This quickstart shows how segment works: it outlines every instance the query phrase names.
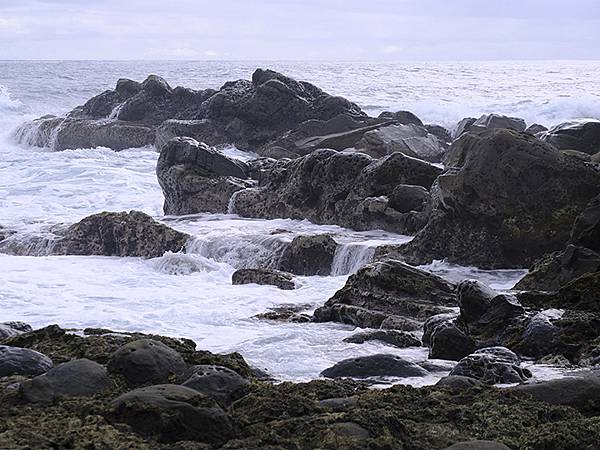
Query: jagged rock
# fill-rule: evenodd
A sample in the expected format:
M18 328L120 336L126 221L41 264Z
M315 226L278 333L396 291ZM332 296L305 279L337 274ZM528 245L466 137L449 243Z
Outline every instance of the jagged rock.
M178 137L187 137L192 138L199 142L214 146L225 144L228 142L227 136L224 135L213 122L207 119L195 120L186 120L170 119L165 121L157 127L155 134L155 147L160 151L164 148L171 139Z
M232 276L232 285L253 284L272 285L285 290L292 290L296 288L293 280L293 275L285 272L271 269L237 269Z
M455 375L450 375L440 379L436 384L436 386L441 386L446 387L450 389L457 390L469 389L473 387L481 386L481 382L477 379L465 376Z
M456 139L458 138L465 133L470 131L471 128L477 119L475 118L464 118L457 124L452 134L453 138Z
M480 132L489 129L508 129L520 132L526 131L526 124L523 119L494 114L486 114L488 115L483 115L474 122L470 127L469 132Z
M315 223L326 224L336 224L355 229L363 230L380 228L395 232L414 233L427 219L429 210L425 207L421 210L402 213L392 208L389 198L398 185L415 185L429 188L441 170L427 163L398 153L376 160L359 153L348 154L329 150L317 150L309 155L290 161L281 160L264 178L259 187L242 191L235 195L235 213L246 217L269 218L284 217L298 219L307 219ZM402 203L396 194L394 204Z
M374 157L379 157L391 154L395 152L399 152L409 156L432 162L440 162L446 150L446 146L435 136L429 133L425 127L412 124L407 125L390 125L366 132L359 141L354 144L356 148Z
M174 138L161 150L156 169L158 180L165 196L164 210L165 214L183 215L204 212L225 213L228 209L229 202L234 193L254 185L251 181L247 180L248 166L240 161L231 159L215 150L190 138Z
M146 214L138 211L127 212L105 212L92 215L69 227L57 241L53 242L52 253L62 255L93 255L116 256L132 256L148 258L162 256L166 251L177 252L182 250L189 239L189 235L177 231L157 222Z
M497 384L520 383L531 377L531 373L526 369L522 369L520 366L521 361L517 355L508 349L503 347L488 347L476 351L470 355L460 360L450 374L470 377L478 380L486 384Z
M210 365L198 365L191 368L184 377L186 379L181 385L195 390L218 402L223 407L228 407L243 394L244 389L249 386L250 382L234 371L225 367Z
M548 128L542 125L535 123L526 128L525 131L526 133L534 135L544 132L548 130Z
M600 189L600 174L594 169L577 160L565 156L551 146L527 134L501 129L465 135L453 143L446 157L446 164L451 167L438 177L433 188L433 210L426 225L411 242L399 248L398 252L413 264L421 264L444 258L451 262L487 268L510 268L527 266L544 254L561 249L568 242L572 222Z
M407 331L407 332L420 330L422 327L422 323L419 321L399 316L391 315L384 318L380 325L380 329L389 329L394 330Z
M282 304L276 306L270 307L267 312L258 314L254 317L258 319L265 320L281 321L297 323L311 322L311 317L307 314L301 312L311 308L311 304Z
M445 128L440 125L434 124L427 124L423 127L431 134L437 137L441 143L448 144L452 142L452 137L450 132Z
M395 121L402 125L407 125L412 124L423 127L423 123L416 115L411 112L407 111L399 111L395 112L383 111L377 118L384 119L390 119Z
M188 367L179 353L161 342L150 339L141 339L129 343L119 348L112 356L108 364L108 371L112 374L116 374L122 376L128 384L134 386L152 383L162 383L167 382L174 377L181 376Z
M268 173L272 169L278 164L277 159L271 158L262 157L260 158L254 159L247 162L248 170L247 174L251 178L260 182Z
M378 328L387 317L395 316L422 321L433 315L452 311L450 307L455 306L454 285L430 273L415 268L396 260L388 260L374 263L363 268L349 278L345 286L314 313L314 319L319 322L334 321L351 324L364 328Z
M327 378L339 378L343 377L364 378L379 376L410 377L425 376L429 372L418 365L407 361L398 356L383 354L378 354L370 356L346 359L323 371L320 375Z
M559 149L568 150L575 150L592 155L600 151L600 121L593 119L580 119L566 122L555 126L543 133L539 135L540 139L553 145Z
M193 389L182 386L164 384L137 389L122 395L113 401L112 419L116 422L125 423L131 427L137 433L164 443L173 443L179 441L198 441L217 445L221 445L233 436L233 426L227 414L211 399Z
M0 324L0 341L8 338L14 336L28 332L32 330L31 326L25 323L21 322L5 322Z
M113 384L104 366L87 359L77 359L56 366L44 374L23 382L20 387L21 394L26 401L37 403L50 403L58 398L67 397L85 397L95 395L111 388Z
M36 351L25 348L15 347L4 345L0 345L0 377L16 375L34 376L43 374L52 368L53 364L52 360L43 354Z
M347 343L352 343L361 344L368 341L380 341L393 346L401 348L412 347L421 347L421 341L412 335L403 331L393 330L377 330L375 331L359 332L344 339L343 341Z
M586 273L595 272L600 270L600 254L587 248L568 245L564 251L556 252L546 255L536 262L529 270L528 274L515 285L514 289L525 290L536 290L555 291L569 282Z
M328 234L322 234L318 235L304 235L295 237L292 241L290 245L286 247L279 261L278 266L281 270L298 275L329 275L331 272L331 267L337 247L336 241Z

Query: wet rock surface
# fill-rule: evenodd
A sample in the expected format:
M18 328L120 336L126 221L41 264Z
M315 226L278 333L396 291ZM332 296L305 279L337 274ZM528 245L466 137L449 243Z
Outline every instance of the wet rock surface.
M450 373L450 376L463 376L473 378L487 384L500 384L518 383L522 382L531 377L531 373L526 369L522 369L520 366L521 361L518 356L509 350L503 347L491 347L478 350L466 357L460 360Z
M293 280L293 275L285 272L271 269L237 269L232 276L232 284L236 285L251 284L272 285L285 290L292 290L296 288Z
M356 378L381 377L389 376L392 377L408 377L425 376L429 372L416 364L405 360L399 356L383 354L378 354L371 356L352 358L341 361L321 373L322 377L331 378L351 377Z
M583 119L581 120L574 120L557 125L546 131L540 135L540 139L553 145L562 150L575 150L592 155L600 152L600 121L592 119Z
M50 358L43 354L33 350L25 348L14 347L7 345L0 345L0 377L16 375L39 375L44 373L52 368L53 363Z
M234 401L243 396L244 391L250 385L249 381L234 371L225 367L210 365L198 365L190 368L184 376L185 380L182 385L193 389L203 394L219 403L223 407L228 407Z
M338 244L329 234L318 235L298 236L293 239L290 245L286 247L278 263L279 268L287 272L299 275L330 275L333 261Z
M413 347L421 347L421 341L411 334L406 332L395 330L376 330L374 331L367 331L354 334L344 339L344 342L349 343L361 344L370 341L378 341L398 348Z

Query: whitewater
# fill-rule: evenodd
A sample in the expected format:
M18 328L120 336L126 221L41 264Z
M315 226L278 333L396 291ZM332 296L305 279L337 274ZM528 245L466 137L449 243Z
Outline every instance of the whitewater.
M256 320L252 317L280 305L298 305L310 313L343 286L348 276L370 261L377 245L407 242L411 238L381 231L358 232L337 227L287 219L265 220L247 219L231 214L203 214L181 217L165 217L162 212L163 196L154 172L158 155L154 148L129 149L118 153L106 148L68 150L57 152L14 144L13 131L22 122L44 114L62 114L104 90L113 87L118 78L144 79L150 72L161 75L172 85L181 85L197 89L217 88L227 80L249 77L256 67L268 67L307 81L358 103L368 114L375 115L384 110L411 110L427 123L437 123L450 128L462 118L492 112L522 117L530 124L536 122L547 126L578 117L600 118L600 94L594 83L600 76L600 62L495 62L374 64L370 63L210 62L0 62L0 225L17 232L9 239L25 244L33 235L44 235L101 211L141 210L174 228L195 236L186 254L169 254L153 259L71 256L18 256L0 253L0 321L21 320L37 327L55 323L68 328L102 327L120 331L139 331L194 339L199 348L216 352L239 352L253 365L266 370L278 379L298 381L316 378L322 370L343 359L377 353L394 353L416 362L427 359L427 348L398 349L378 343L348 344L342 340L358 330L350 326L331 323L280 323ZM259 285L231 286L231 274L238 268L265 265L296 235L329 232L340 244L331 276L296 277L297 289L290 292ZM486 271L436 262L425 268L452 281L475 277L497 289L510 289L525 273L524 267L501 271ZM448 372L441 371L424 378L399 381L416 385L431 384ZM558 368L534 366L534 375L541 379L557 376ZM224 150L230 156L245 160L253 157L232 147Z

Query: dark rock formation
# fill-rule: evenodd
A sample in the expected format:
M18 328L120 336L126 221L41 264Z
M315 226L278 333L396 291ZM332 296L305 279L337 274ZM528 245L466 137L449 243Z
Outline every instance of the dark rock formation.
M394 197L394 204L402 204L399 193L393 194L398 185L414 185L429 188L441 170L429 164L398 153L376 160L359 153L349 154L326 150L318 150L304 157L289 161L281 161L267 173L258 188L244 190L236 194L234 200L234 212L246 217L269 218L286 217L298 219L307 219L315 223L335 224L361 230L382 228L391 231L411 234L420 229L427 219L429 210L424 206L419 210L402 213L394 209L390 203L390 196Z
M104 366L87 359L77 359L56 366L44 374L22 383L20 387L21 394L26 401L37 403L50 403L60 397L88 397L109 390L113 384Z
M352 324L364 328L379 328L384 320L390 317L398 317L422 321L433 315L451 311L450 307L456 305L454 294L454 286L433 274L420 270L398 261L390 260L373 263L365 267L349 278L345 286L340 290L320 308L315 311L314 318L318 322L333 321Z
M0 377L16 375L29 375L34 376L43 374L52 368L53 363L50 358L43 354L33 350L25 348L14 347L6 345L0 345Z
M278 264L280 269L297 275L330 275L332 264L337 247L336 241L328 234L322 234L320 235L304 235L295 237L292 241L290 245L286 247L282 255Z
M437 137L439 141L443 143L448 144L452 142L452 137L450 132L445 128L440 125L434 124L427 124L423 127L431 134Z
M540 139L553 145L559 149L566 150L575 150L592 155L600 152L600 121L592 119L574 120L557 125L553 127L539 136Z
M214 400L220 405L225 408L229 407L232 403L243 395L244 391L250 384L248 380L242 377L234 371L225 367L205 365L192 366L184 378L186 379L181 385L193 389Z
M423 127L423 123L416 115L409 111L400 111L394 112L384 111L377 117L381 119L392 120L397 122L402 125L407 125L412 124Z
M410 263L425 263L438 259L485 268L520 267L527 266L544 254L561 249L567 243L572 223L585 206L600 191L600 174L594 169L575 159L562 155L559 151L529 135L507 130L489 130L478 135L468 134L454 142L446 157L446 163L450 168L438 178L433 188L433 211L426 226L417 235L414 240L398 250Z
M31 326L25 323L21 322L5 322L0 324L0 341L1 341L10 337L25 333L26 332L32 331Z
M257 315L253 317L262 320L281 321L285 322L300 323L311 322L311 316L302 312L311 308L311 304L283 304L271 307L270 307L268 311Z
M344 339L344 342L351 343L361 344L368 341L379 341L395 347L403 348L410 347L421 347L421 341L412 335L406 332L395 330L376 330L372 331L360 332L352 335Z
M210 399L194 389L182 386L163 384L136 389L121 396L114 400L112 417L114 421L127 424L138 433L144 436L155 439L160 442L170 443L186 440L198 441L218 445L227 441L233 434L233 427L227 414Z
M378 354L370 356L346 359L323 371L320 375L327 378L339 378L343 377L364 378L382 376L407 377L425 376L429 372L418 365L405 360L395 355Z
M525 131L526 133L534 135L547 131L548 131L548 128L542 125L535 123L526 128Z
M162 383L170 381L174 377L181 376L187 368L186 364L180 354L176 351L159 341L148 339L142 339L125 344L115 352L108 363L108 369L111 374L117 374L123 377L128 384L133 386L154 383Z
M526 124L523 119L494 114L489 114L487 115L483 115L474 122L469 129L470 133L484 131L488 129L507 129L522 132L526 130Z
M486 384L495 384L520 383L531 377L531 373L526 369L520 367L520 358L514 353L508 349L503 347L490 347L481 349L462 359L458 363L450 373L451 376L456 375L464 376L476 379Z
M229 158L215 150L190 138L174 138L165 145L160 153L156 169L158 180L165 197L164 210L165 214L182 215L203 212L223 213L227 212L230 199L234 193L253 185L253 181L247 180L248 168L246 164Z
M503 444L499 442L484 440L474 440L470 441L459 442L454 444L443 450L510 450L510 448Z
M272 285L285 290L291 290L295 289L295 285L293 281L293 275L285 272L271 269L237 269L232 276L232 284L235 285L251 284Z
M445 323L436 327L431 334L430 341L430 349L429 358L452 360L458 361L472 353L475 349L475 342L453 323Z
M440 379L435 385L438 386L445 387L454 390L458 390L469 389L473 387L481 386L482 383L477 379L465 376L455 375L450 375Z
M67 229L58 240L52 242L52 254L65 255L93 255L116 256L132 256L150 258L162 256L166 251L177 252L182 250L189 239L189 235L177 231L157 222L146 214L138 211L128 212L104 212L87 217Z
M455 140L456 139L463 135L464 133L469 132L472 126L475 122L478 119L474 118L465 118L460 121L459 121L454 130L452 134Z

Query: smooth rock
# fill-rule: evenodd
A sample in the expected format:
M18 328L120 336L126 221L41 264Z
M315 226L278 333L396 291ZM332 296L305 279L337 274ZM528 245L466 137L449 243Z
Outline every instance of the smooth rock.
M440 379L436 384L436 386L446 387L450 389L457 390L469 389L473 387L481 386L482 383L477 379L465 376L455 375L450 375Z
M330 275L331 269L335 253L338 245L334 239L328 234L321 234L319 235L308 235L298 236L293 239L290 245L286 247L279 261L278 266L281 270L298 275Z
M225 367L210 365L197 365L192 367L185 375L186 380L181 385L195 390L218 402L223 407L227 407L236 400L243 394L243 390L249 385L249 381L244 378L236 372Z
M539 135L540 139L553 145L559 149L570 150L574 150L593 155L600 151L600 121L595 119L578 119L559 124L551 128L547 131Z
M15 347L3 345L0 345L0 377L16 375L34 376L43 374L52 368L53 364L51 359L39 352L26 348Z
M423 376L427 375L428 371L413 363L407 361L398 356L382 354L378 354L370 356L346 359L323 371L320 375L327 378L339 378L343 377L364 378L379 376L410 377Z

